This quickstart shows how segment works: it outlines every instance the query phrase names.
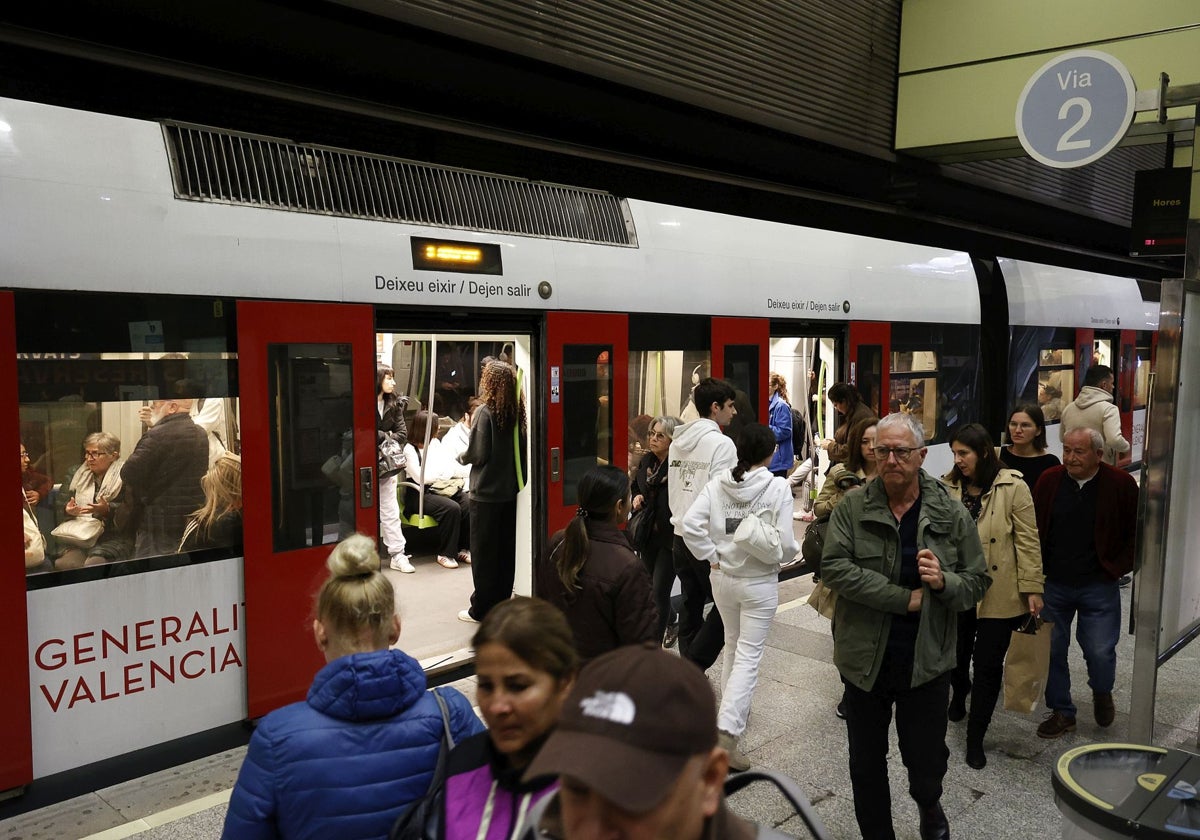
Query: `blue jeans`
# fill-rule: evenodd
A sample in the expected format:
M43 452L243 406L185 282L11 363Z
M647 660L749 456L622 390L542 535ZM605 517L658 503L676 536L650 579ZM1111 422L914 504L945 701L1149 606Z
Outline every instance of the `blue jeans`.
M1115 682L1116 652L1121 626L1121 603L1117 581L1104 581L1072 586L1047 580L1045 584L1043 618L1053 622L1050 665L1045 694L1047 707L1073 719L1077 711L1071 696L1071 681L1068 663L1071 624L1078 615L1076 636L1085 658L1088 674L1088 683L1093 693L1111 693Z

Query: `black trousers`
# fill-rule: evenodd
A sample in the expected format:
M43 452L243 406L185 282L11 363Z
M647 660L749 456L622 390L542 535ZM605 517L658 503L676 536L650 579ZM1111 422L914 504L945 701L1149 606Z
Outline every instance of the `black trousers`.
M511 598L515 575L516 529L517 504L516 499L500 502L484 502L471 498L470 503L470 548L472 556L471 570L474 586L469 611L472 618L482 621L492 607Z
M1026 613L1010 618L998 619L978 618L974 648L974 687L972 692L968 720L969 731L978 733L980 737L986 732L1003 686L1003 669L1005 657L1010 644L1012 632L1020 627L1026 618Z
M715 604L706 618L703 611L706 603L712 599L709 564L694 558L679 535L675 535L672 548L674 569L680 580L683 603L680 613L679 644L680 656L698 665L702 670L706 670L714 664L724 644L724 625Z
M920 686L910 687L912 662L898 661L886 654L880 672L871 691L865 691L844 680L850 770L857 821L864 840L895 840L891 811L891 798L887 764L889 729L894 705L901 757L908 772L909 793L922 810L940 801L949 752L945 742L950 676L948 672Z
M972 690L971 663L976 642L977 626L977 618L976 607L958 613L957 621L956 664L951 673L951 686L954 692L965 698L966 694Z
M470 513L467 495L460 490L454 497L449 497L427 490L424 494L424 512L438 522L438 555L454 558L459 551L470 548ZM418 501L415 491L410 490L405 502L405 511L416 512Z
M652 544L641 553L643 563L651 577L653 598L659 616L658 627L658 640L662 640L673 613L671 606L671 591L675 577L672 549L668 546Z

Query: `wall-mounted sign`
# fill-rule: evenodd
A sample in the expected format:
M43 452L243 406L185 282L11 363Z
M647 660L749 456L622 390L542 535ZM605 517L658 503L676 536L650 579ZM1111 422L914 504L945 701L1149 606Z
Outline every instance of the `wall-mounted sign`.
M1136 171L1132 209L1130 253L1134 256L1172 256L1185 254L1192 174L1189 167Z
M1043 164L1055 168L1074 168L1098 160L1118 144L1130 126L1134 112L1136 90L1132 77L1122 63L1110 55L1092 50L1079 50L1057 56L1034 73L1021 93L1016 110L1016 129L1018 138L1029 155Z

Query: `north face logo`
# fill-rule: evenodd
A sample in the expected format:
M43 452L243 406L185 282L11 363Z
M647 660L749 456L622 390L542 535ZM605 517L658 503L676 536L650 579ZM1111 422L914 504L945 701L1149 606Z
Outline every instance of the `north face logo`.
M622 724L632 724L636 714L636 707L632 699L626 694L622 692L612 692L598 691L592 696L581 700L580 705L583 715L603 719Z

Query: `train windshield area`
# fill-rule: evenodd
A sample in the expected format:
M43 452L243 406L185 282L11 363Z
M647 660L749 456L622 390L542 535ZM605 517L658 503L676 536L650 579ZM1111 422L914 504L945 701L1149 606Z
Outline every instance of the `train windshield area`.
M486 396L481 390L484 370L492 359L513 366L526 408L528 441L536 439L531 395L536 392L530 365L530 334L448 334L376 332L377 365L393 373L396 395L405 399L404 426L408 442L404 466L396 481L397 506L392 508L380 499L381 536L385 545L394 533L386 519L392 510L398 511L402 540L412 573L384 560L384 570L393 582L403 627L399 646L428 668L467 654L475 627L457 619L458 612L468 607L473 590L472 568L461 555L471 544L471 469L457 461L468 449L474 416ZM520 493L517 500L515 590L525 595L531 593L533 529L531 492ZM528 461L521 466L528 482Z

